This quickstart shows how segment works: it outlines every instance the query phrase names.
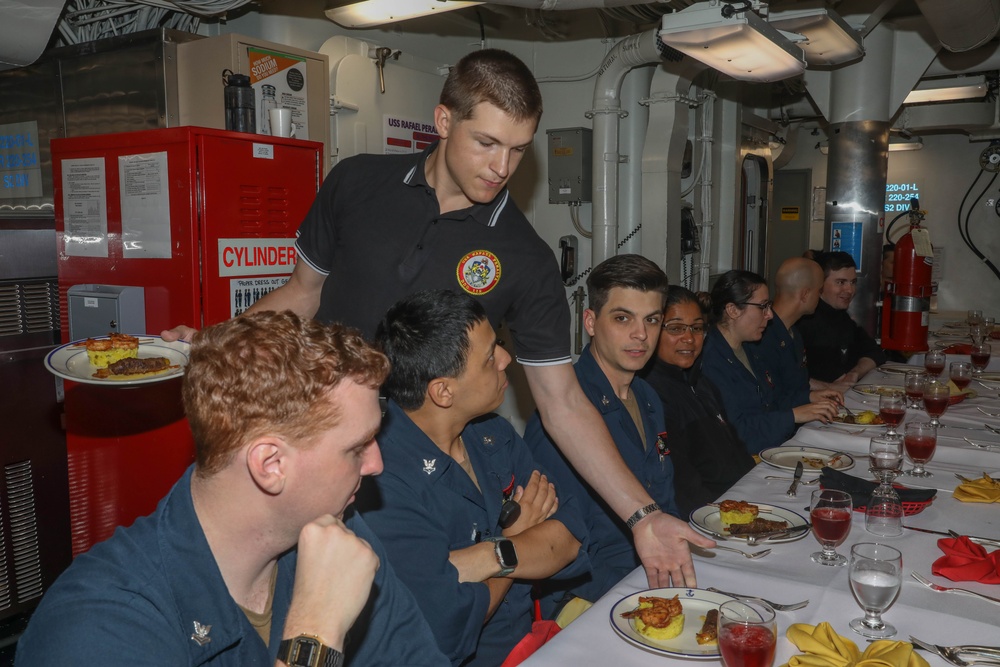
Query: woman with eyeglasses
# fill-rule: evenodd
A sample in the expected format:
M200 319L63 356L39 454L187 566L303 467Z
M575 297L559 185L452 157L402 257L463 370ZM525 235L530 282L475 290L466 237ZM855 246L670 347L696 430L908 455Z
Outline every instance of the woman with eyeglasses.
M721 392L726 411L750 454L756 454L768 448L780 445L794 434L798 424L816 420L828 422L836 417L839 408L833 400L824 399L790 408L781 408L776 399L774 382L763 360L752 343L760 340L773 314L767 284L761 276L748 271L730 270L718 279L712 290L712 327L707 334L703 355L703 370Z
M657 352L645 378L656 390L663 404L667 429L666 441L674 467L675 499L684 517L693 510L717 499L754 466L754 462L731 423L727 420L718 388L702 373L700 359L707 327L706 319L696 295L682 286L671 286L668 292Z

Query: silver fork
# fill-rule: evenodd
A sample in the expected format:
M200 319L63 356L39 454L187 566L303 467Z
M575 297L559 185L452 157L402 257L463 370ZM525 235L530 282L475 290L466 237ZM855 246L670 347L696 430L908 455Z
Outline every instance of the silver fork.
M748 559L754 559L761 558L772 552L770 548L755 552L747 552L734 548L717 545L715 549L733 552L741 555Z
M1000 413L996 412L991 412L986 410L979 406L977 406L977 410L984 414L988 416L995 417L1000 417Z
M809 604L809 600L791 604L784 604L776 603L766 599L755 596L723 591L709 586L706 590L733 597L740 598L758 600L765 603L777 611L793 611L803 608Z
M995 434L996 434L1000 435L1000 429L998 429L988 424L984 424L985 427L989 430Z
M983 599L996 604L1000 604L1000 599L992 597L966 589L953 587L947 587L939 585L930 581L916 572L911 572L911 577L921 584L932 590L939 592L948 592L964 594Z
M984 655L988 657L1000 657L1000 652L990 647L967 647L959 646L951 647L932 644L910 636L910 641L915 645L937 654L947 661L958 667L965 667L978 664L995 666L1000 665L1000 661L990 660L962 659L959 654L971 655Z

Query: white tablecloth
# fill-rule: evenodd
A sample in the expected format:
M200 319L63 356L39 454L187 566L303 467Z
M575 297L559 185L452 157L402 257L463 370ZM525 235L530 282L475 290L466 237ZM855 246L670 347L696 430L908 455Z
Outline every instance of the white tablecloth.
M778 613L779 640L775 665L783 664L798 651L783 635L790 624L829 622L838 633L853 640L863 651L867 641L849 629L848 622L862 614L849 589L847 567L825 567L811 561L809 555L820 547L811 533L794 542L767 545L773 552L762 559L748 560L737 554L724 552L694 553L698 584L788 603L809 599L810 604L802 610ZM908 576L915 571L943 585L963 587L1000 598L1000 586L970 582L954 583L931 574L931 563L942 555L934 535L907 530L899 537L877 537L864 530L864 515L855 511L851 533L838 552L848 556L853 543L876 540L897 547L904 555L904 582L899 597L883 617L898 628L898 639L906 640L910 635L939 644L981 643L1000 645L1000 605L962 595L932 592ZM938 451L928 468L935 474L926 484L907 476L899 482L939 489L936 499L928 509L905 519L907 525L1000 538L1000 504L961 503L950 494L958 483L954 471L977 478L984 471L1000 471L1000 451L979 451L961 441L962 434L976 441L1000 444L1000 435L946 428L941 431ZM638 665L692 663L691 659L667 657L634 646L616 635L609 622L610 610L618 600L648 587L642 568L633 571L590 609L523 664L528 665ZM722 497L780 506L807 516L809 497L814 485L800 486L796 499L785 496L791 473L761 463ZM858 463L849 473L867 478L867 442L876 429L863 433L826 427L805 427L788 444L819 446L858 455ZM975 410L976 404L1000 413L999 391L982 391L983 397L950 407L942 422L980 428L985 421L1000 425L1000 419L986 417ZM899 385L902 376L871 373L863 382ZM869 407L860 401L872 399L850 392L850 407ZM933 666L948 664L936 656L923 654ZM789 480L764 480L765 475L789 476ZM743 542L729 541L727 545L750 550ZM907 417L927 419L921 410ZM806 473L806 481L818 475Z

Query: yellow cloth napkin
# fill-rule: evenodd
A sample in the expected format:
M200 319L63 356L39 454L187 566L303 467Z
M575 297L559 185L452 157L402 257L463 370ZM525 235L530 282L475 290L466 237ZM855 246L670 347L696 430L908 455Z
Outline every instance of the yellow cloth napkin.
M964 502L982 502L987 503L996 502L1000 502L1000 481L992 479L990 476L984 473L982 478L967 482L962 484L956 488L953 494L954 498Z
M872 642L862 655L854 642L838 635L829 623L824 622L815 626L804 624L793 624L786 630L786 638L794 644L804 654L794 656L782 667L929 667L928 663L914 651L912 645L903 641L880 640Z

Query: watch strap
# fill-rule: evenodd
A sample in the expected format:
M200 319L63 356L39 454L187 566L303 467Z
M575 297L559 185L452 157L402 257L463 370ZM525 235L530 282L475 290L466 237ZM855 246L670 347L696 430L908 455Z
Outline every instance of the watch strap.
M661 510L660 506L654 502L638 509L626 521L628 529L631 529L644 517L654 512Z
M344 663L344 655L339 651L323 644L319 638L311 635L300 635L291 639L284 639L280 642L276 658L293 667L342 667ZM308 644L318 652L315 657L309 655L304 657L300 654L298 646L301 643Z
M515 567L507 565L503 561L498 542L510 542L509 538L501 536L497 536L495 537L487 537L483 538L483 542L489 542L494 543L494 550L497 561L501 569L499 573L495 576L500 577L504 577L509 575L515 571Z

